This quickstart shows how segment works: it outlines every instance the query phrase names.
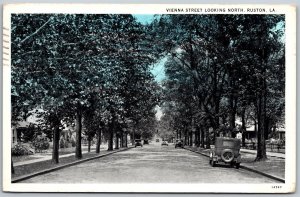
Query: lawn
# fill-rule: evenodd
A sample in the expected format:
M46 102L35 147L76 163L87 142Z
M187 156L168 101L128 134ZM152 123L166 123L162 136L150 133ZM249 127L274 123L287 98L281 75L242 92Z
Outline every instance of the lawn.
M26 161L36 159L41 158L44 156L29 155L26 155L22 156L12 156L12 161L15 163L23 161Z

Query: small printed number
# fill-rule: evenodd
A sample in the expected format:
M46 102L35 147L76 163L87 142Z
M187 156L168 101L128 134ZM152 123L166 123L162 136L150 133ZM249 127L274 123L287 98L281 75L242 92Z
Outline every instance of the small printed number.
M282 188L282 186L272 186L272 189L278 189Z

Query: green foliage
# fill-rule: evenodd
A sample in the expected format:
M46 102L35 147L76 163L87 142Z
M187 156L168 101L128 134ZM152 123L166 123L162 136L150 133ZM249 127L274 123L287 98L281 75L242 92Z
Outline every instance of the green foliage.
M282 40L284 36L284 17L280 15L163 15L152 24L156 32L158 39L163 41L159 45L165 52L168 58L165 69L167 77L163 84L164 95L163 100L163 108L165 115L163 126L167 128L162 130L166 136L171 128L176 132L181 132L186 134L198 126L206 130L211 126L214 130L213 136L221 131L234 134L236 114L241 116L248 110L257 110L257 104L260 98L266 98L265 117L269 125L260 128L260 132L270 129L272 125L281 122L284 115L284 83L285 79L284 72L284 44ZM220 127L221 122L230 125L225 130ZM255 120L261 119L257 116Z
M98 122L108 123L112 117L112 111L118 118L119 123L125 118L140 119L146 111L154 106L157 99L154 79L150 72L149 66L156 61L157 53L150 48L153 38L147 34L148 28L136 22L131 15L104 15L56 14L34 15L18 14L12 16L12 86L13 120L17 121L19 116L22 111L40 106L44 109L43 118L45 127L51 128L60 124L60 119L71 124L74 120L75 111L91 111L91 105L99 107L92 109L98 111L89 114L103 114L92 120L85 116L85 127L93 126L98 128ZM96 95L97 105L92 104L90 98ZM89 135L98 129L92 128L87 128ZM91 120L94 124L87 124ZM145 111L142 107L146 107Z

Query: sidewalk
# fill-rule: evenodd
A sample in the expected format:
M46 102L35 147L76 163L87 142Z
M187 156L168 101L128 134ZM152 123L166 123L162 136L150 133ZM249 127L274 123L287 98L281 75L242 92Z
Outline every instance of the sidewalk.
M52 153L36 153L35 155L31 155L28 157L32 157L29 160L14 162L14 167L30 164L44 161L51 160L52 158ZM60 153L59 158L63 158L73 156L76 154L74 152L72 153L65 154L61 154ZM101 146L100 151L107 149L107 147L102 147ZM94 152L95 150L95 148L93 146L91 149L91 152ZM84 154L88 153L88 151L82 151L82 154Z
M73 165L79 162L83 162L83 161L91 159L100 157L131 148L131 146L128 146L128 148L122 148L115 150L111 151L103 150L101 146L100 154L97 154L94 150L90 152L84 151L82 153L82 159L76 159L75 157L75 153L66 154L64 155L60 155L58 164L52 163L52 157L48 155L43 157L43 158L32 159L24 161L14 163L14 167L15 173L11 175L13 180L18 179L21 177L25 177L29 175L34 174L45 171L70 165Z
M267 152L267 156L270 157L276 157L280 158L285 159L285 154L283 153L271 152ZM256 154L256 150L242 149L240 151L245 153Z
M25 165L26 165L39 162L50 160L52 159L52 155L50 155L40 156L40 155L36 158L38 159L32 159L24 161L15 162L14 165L14 167ZM68 157L75 155L75 153L69 153L71 154L60 155L59 158L63 158ZM88 151L83 151L82 154L84 154L88 153Z
M281 153L267 152L267 155L268 159L264 161L255 161L256 155L256 150L253 150L241 149L240 154L241 152L242 160L241 165L256 171L262 172L269 175L283 179L285 178L285 154ZM208 157L209 157L209 149L204 149L202 148L185 146L184 148L197 152Z

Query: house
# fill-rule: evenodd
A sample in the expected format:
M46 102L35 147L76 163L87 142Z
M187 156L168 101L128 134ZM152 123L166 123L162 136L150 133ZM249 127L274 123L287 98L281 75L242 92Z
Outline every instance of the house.
M255 129L255 125L250 123L249 122L246 126L246 130L243 135L245 135L245 139L249 140L254 139L258 138L257 137L257 133L256 130L258 129ZM285 127L282 125L278 125L278 128L276 128L274 136L275 138L281 140L285 139ZM236 120L236 124L241 126L242 125L240 120Z
M37 124L39 119L37 116L37 114L35 113L33 113L37 111L37 110L33 110L28 113L32 112L32 115L28 116L26 119L26 120L16 122L15 124L12 124L11 131L11 143L14 144L15 144L21 141L22 135L26 132L31 132L29 131L33 128L30 126ZM42 111L40 110L42 109L38 110L38 111Z

